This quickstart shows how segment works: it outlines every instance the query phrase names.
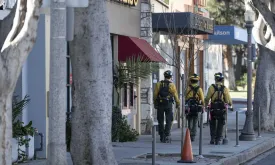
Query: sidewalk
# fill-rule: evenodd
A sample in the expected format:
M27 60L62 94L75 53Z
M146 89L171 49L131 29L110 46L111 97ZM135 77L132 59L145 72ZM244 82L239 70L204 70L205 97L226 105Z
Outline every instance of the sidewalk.
M275 146L275 134L269 133L263 133L262 135L263 137L258 139L255 141L239 141L240 146L235 148L236 142L236 137L235 112L229 112L228 119L228 137L229 141L228 145L222 145L218 146L214 145L209 145L210 138L208 125L203 128L203 132L202 153L205 157L210 156L219 156L224 158L219 160L214 161L205 159L205 161L198 161L198 163L193 163L191 164L200 165L211 164L216 165L220 164L235 165L242 163L270 149ZM151 164L151 158L143 159L138 157L147 153L152 153L152 137L148 135L144 135L139 138L138 142L126 143L114 143L114 150L117 160L121 165L146 164ZM159 142L159 138L157 138L156 151L157 154L163 154L165 155L170 154L169 159L165 159L158 155L156 159L156 164L163 165L176 165L178 160L180 159L179 155L181 146L181 131L178 129L172 132L172 144L164 144ZM199 154L199 128L198 133L194 143L192 141L192 146L194 157ZM239 109L239 128L242 129L245 121L245 110ZM258 134L255 132L256 136Z
M222 165L220 164L229 165L236 165L244 162L274 147L275 147L275 133L262 133L262 138L260 138L255 141L239 141L240 146L235 148L236 132L235 117L236 112L232 112L230 111L228 115L228 137L229 141L228 145L209 145L210 138L209 131L209 126L205 126L203 130L202 155L206 158L205 159L201 159L195 163L191 164L198 165ZM113 143L113 149L117 160L120 165L147 165L152 164L151 161L152 161L150 157L146 158L146 155L152 153L152 135L141 135L137 142L117 143ZM158 155L156 159L156 164L161 165L176 165L178 160L180 159L179 155L181 147L181 129L177 129L172 131L172 143L168 144L160 143L158 135L157 137L156 152ZM242 129L245 121L245 117L246 105L240 104L235 105L235 110L238 110L239 114L239 129ZM196 137L195 142L192 142L192 146L194 158L199 154L199 128ZM33 161L30 163L24 165L45 165L45 160L43 161ZM68 153L68 165L72 165L71 159ZM209 156L213 156L218 159L209 159ZM257 137L257 132L255 132L255 133Z
M234 104L247 104L247 98L232 98L233 105ZM252 99L252 101L253 101L253 100Z

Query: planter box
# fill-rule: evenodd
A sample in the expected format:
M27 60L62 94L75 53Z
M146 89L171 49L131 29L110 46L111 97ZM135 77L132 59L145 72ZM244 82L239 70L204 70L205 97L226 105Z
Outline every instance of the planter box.
M35 151L34 144L34 136L28 136L29 139L30 137L29 146L26 151L26 152L28 155L28 159L33 159L34 157L34 149Z
M18 159L18 140L14 138L12 138L12 161L13 163L17 161Z
M34 137L30 136L27 136L27 138L30 138L29 145L29 146L27 149L26 146L19 146L18 141L17 139L13 138L12 139L12 161L13 163L18 161L18 150L19 148L24 151L25 151L28 156L27 160L28 159L33 159L34 155Z

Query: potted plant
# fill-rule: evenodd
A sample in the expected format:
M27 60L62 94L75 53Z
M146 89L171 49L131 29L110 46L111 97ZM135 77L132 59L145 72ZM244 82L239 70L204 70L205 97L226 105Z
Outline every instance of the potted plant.
M13 155L12 156L13 162L17 161L22 162L28 159L28 155L26 153L26 148L28 148L30 140L33 144L34 142L33 137L35 133L37 130L33 127L32 126L32 121L31 121L26 125L18 118L22 113L22 112L26 106L30 101L29 96L26 96L20 101L17 100L17 96L15 96L13 100L12 107L12 124L13 132L12 147L12 151Z

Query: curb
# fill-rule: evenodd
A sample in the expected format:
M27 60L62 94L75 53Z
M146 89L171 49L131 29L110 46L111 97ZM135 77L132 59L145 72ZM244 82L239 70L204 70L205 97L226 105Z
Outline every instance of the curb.
M255 146L251 148L241 152L235 155L231 156L227 158L222 159L215 163L210 164L213 165L238 165L242 163L244 163L267 151L275 147L275 138L272 138L268 140L263 142L262 143Z

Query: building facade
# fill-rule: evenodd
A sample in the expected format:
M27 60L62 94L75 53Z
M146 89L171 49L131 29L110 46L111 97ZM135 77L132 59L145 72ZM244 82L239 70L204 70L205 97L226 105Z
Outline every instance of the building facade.
M47 155L49 115L48 110L49 92L50 54L50 37L51 33L50 28L50 10L48 5L44 5L39 22L37 39L33 49L23 67L22 72L18 80L14 95L18 96L22 99L25 95L29 95L31 100L30 104L25 108L22 116L22 120L25 124L32 120L34 127L38 129L39 132L44 134L44 145L43 151L37 152L37 158L46 158ZM153 62L166 62L161 56L145 39L141 39L141 0L135 0L125 3L115 0L111 0L107 2L107 10L109 21L110 32L112 47L113 64L114 68L119 62L123 62L134 55L139 54ZM141 121L140 116L140 104L141 98L140 85L134 86L136 85L130 83L125 85L121 91L120 100L120 106L123 115L127 116L128 122L132 127L140 132L140 125ZM67 104L67 115L71 108L70 87L71 80L72 78L69 59L69 46L68 48L68 64L67 68L68 74L67 84L64 90L68 89L68 93ZM35 144L34 148L40 148L40 140L38 136L35 140ZM0 12L0 16L4 18L4 12ZM149 98L148 97L143 99L145 100ZM118 96L114 96L115 99Z
M164 64L160 64L160 68L157 73L153 73L149 80L144 81L142 85L148 87L151 94L154 89L155 84L159 81L164 79L163 74L165 70L172 70L174 74L173 81L176 85L181 99L183 93L182 89L181 76L183 74L198 73L203 79L204 73L204 52L206 48L203 41L207 36L207 34L213 33L213 22L209 17L208 13L204 8L207 2L203 1L197 1L189 0L185 1L177 0L151 0L152 22L152 44L165 59L168 62ZM156 111L153 107L152 101L148 104L142 105L141 114L144 124L148 118L148 110L156 122ZM179 123L180 111L176 112L174 107L174 123L179 127ZM202 79L200 86L205 86Z

